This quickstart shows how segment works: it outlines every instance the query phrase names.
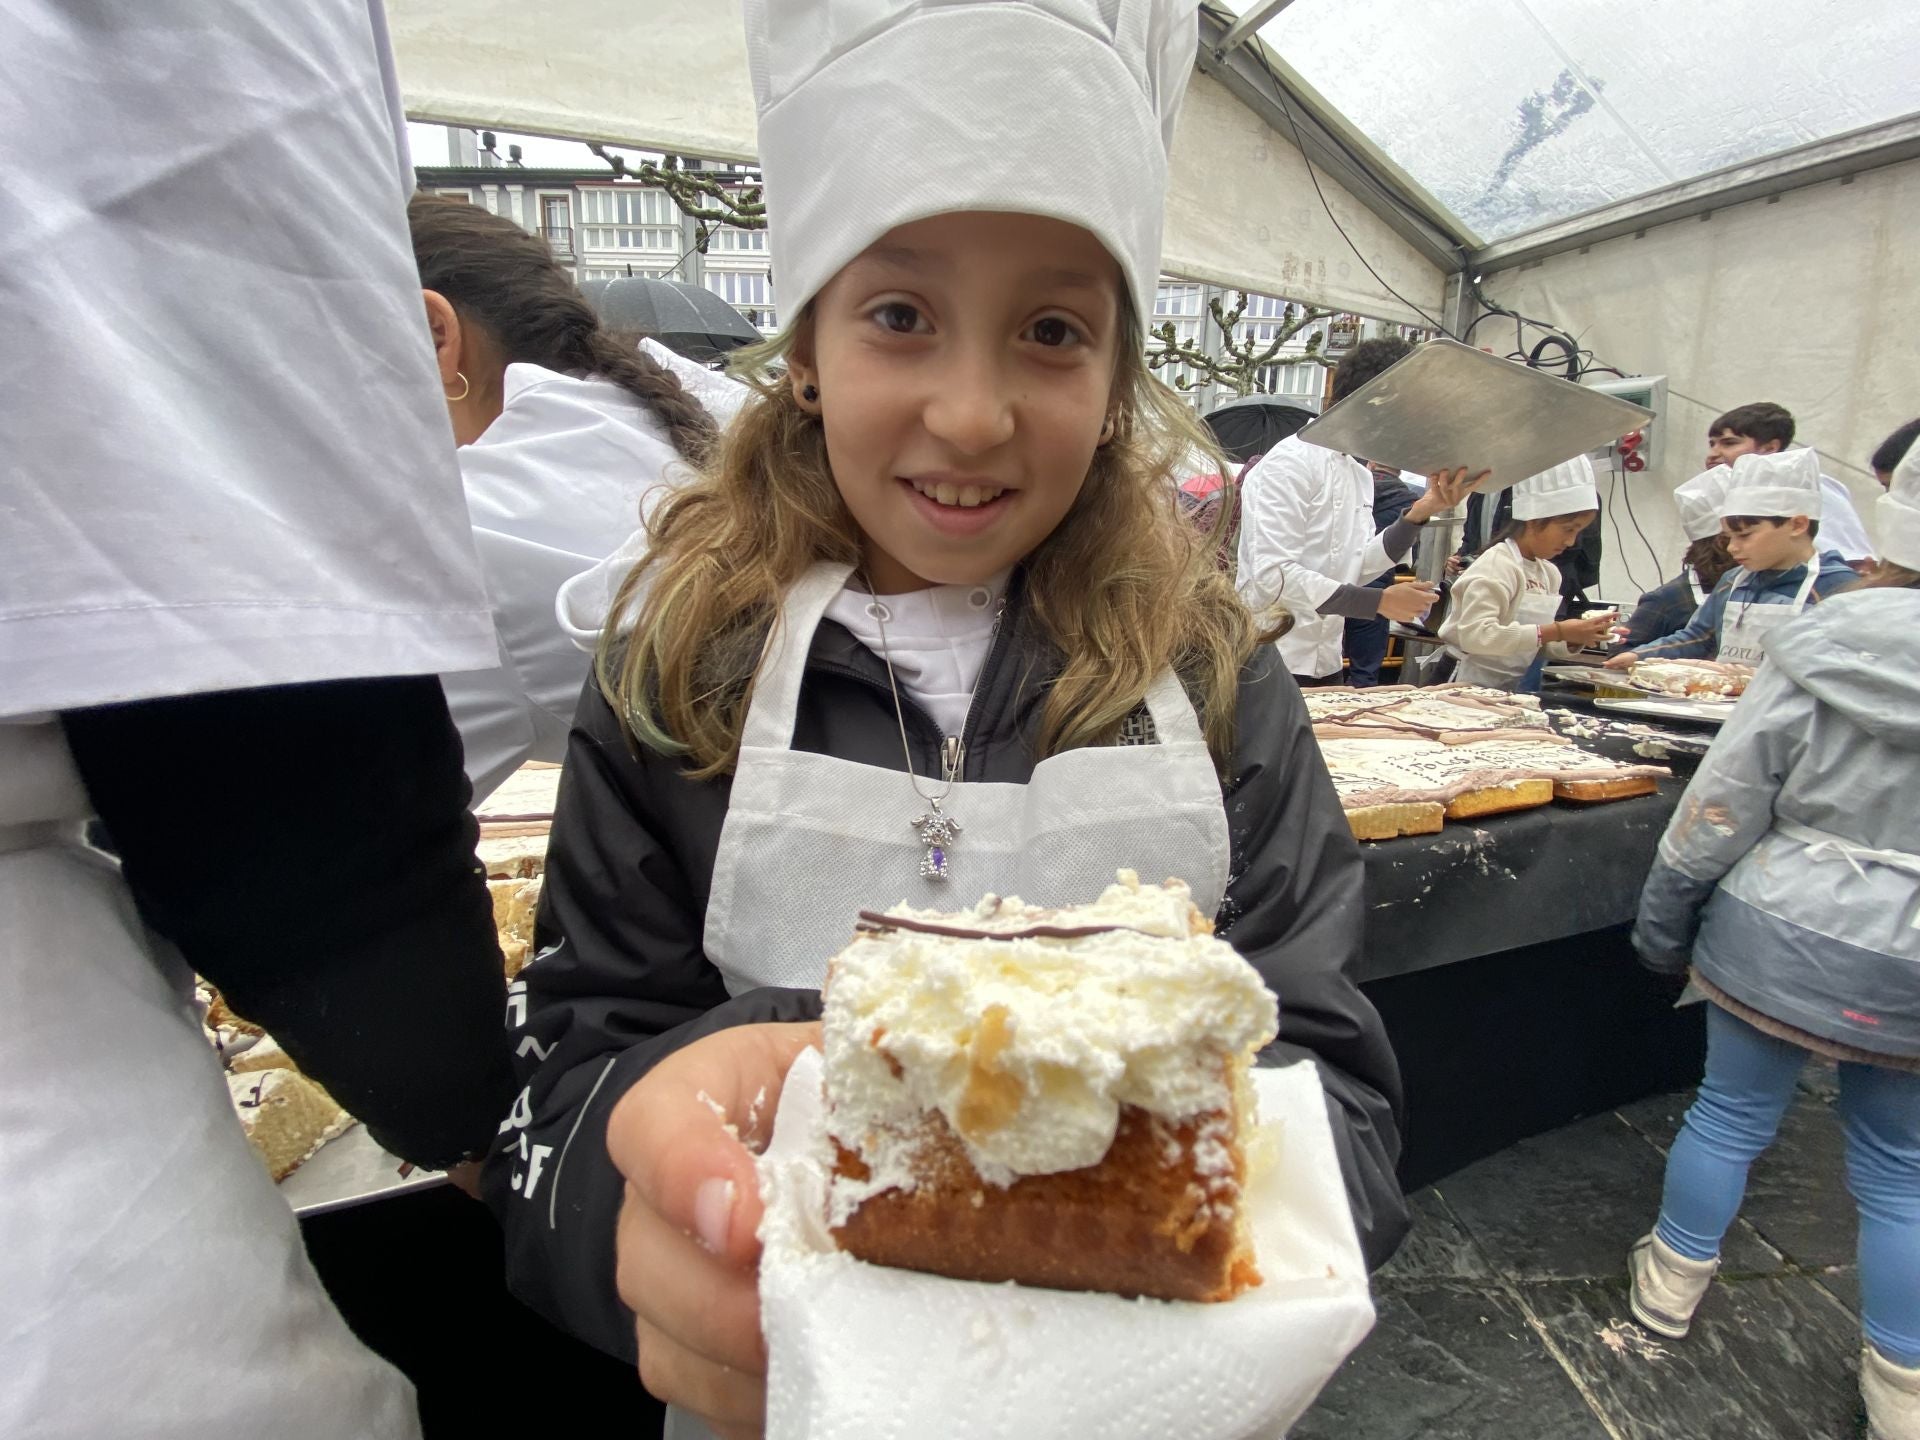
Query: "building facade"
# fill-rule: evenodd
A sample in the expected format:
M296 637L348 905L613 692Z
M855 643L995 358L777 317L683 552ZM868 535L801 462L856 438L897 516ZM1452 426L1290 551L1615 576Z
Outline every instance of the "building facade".
M724 298L765 334L777 333L781 318L775 287L773 248L778 239L768 231L722 227L712 232L704 254L697 248L698 228L664 189L618 178L608 168L536 169L476 148L472 131L449 131L454 165L418 167L416 180L423 191L462 198L540 234L579 282L635 276L674 279L703 286ZM1177 338L1215 356L1223 355L1226 338L1211 313L1211 301L1231 313L1240 291L1172 277L1162 277L1149 329L1172 323ZM1284 346L1282 356L1305 355L1310 334L1323 332L1322 354L1335 361L1361 339L1389 333L1424 339L1424 332L1350 315L1334 315L1304 328ZM1255 381L1260 392L1294 398L1312 410L1321 408L1330 371L1318 364L1263 366ZM1232 338L1264 348L1280 332L1287 300L1250 293ZM1184 365L1156 371L1203 414L1235 397L1231 390ZM754 172L689 159L680 163L732 189L759 183Z
M697 247L697 228L663 189L616 178L609 169L533 169L508 163L418 167L415 178L421 191L457 197L506 217L546 239L555 257L581 282L629 277L668 278L702 286L722 296L765 334L779 328L767 232L723 227L712 233L704 255ZM738 170L714 169L709 174L724 185L757 183L757 177Z

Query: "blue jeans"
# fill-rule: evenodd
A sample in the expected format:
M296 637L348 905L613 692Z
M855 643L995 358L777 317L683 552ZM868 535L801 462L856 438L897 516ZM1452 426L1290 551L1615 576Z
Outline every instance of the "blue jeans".
M1670 1153L1656 1235L1679 1254L1694 1259L1713 1259L1740 1208L1750 1164L1771 1145L1793 1096L1797 1077L1809 1052L1765 1033L1709 1002L1707 1073ZM1920 1366L1920 1073L1846 1062L1839 1064L1840 1112L1846 1135L1847 1182L1859 1210L1858 1260L1865 1336L1882 1354L1901 1366Z

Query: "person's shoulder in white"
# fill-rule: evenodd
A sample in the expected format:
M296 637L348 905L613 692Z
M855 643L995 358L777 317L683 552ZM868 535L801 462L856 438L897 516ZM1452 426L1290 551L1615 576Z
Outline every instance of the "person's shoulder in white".
M750 392L747 385L723 372L714 370L674 351L649 336L640 341L639 348L654 360L673 372L687 391L704 406L720 428L724 429L739 411Z
M1860 518L1848 487L1838 479L1823 473L1820 478L1823 496L1820 542L1823 549L1833 549L1849 564L1875 558L1875 547Z
M683 463L660 421L636 395L611 380L566 375L528 362L506 367L502 412L483 434L458 452L471 518L477 531L491 531L576 554L589 564L610 552L632 531L644 493L664 483L676 483L672 472Z

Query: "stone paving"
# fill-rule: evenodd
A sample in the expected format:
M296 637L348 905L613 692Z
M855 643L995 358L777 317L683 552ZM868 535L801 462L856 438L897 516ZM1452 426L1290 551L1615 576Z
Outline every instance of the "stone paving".
M1377 1327L1293 1431L1294 1440L1849 1440L1864 1432L1856 1384L1859 1337L1854 1208L1845 1190L1832 1069L1810 1064L1779 1141L1752 1173L1746 1204L1724 1250L1722 1271L1685 1342L1660 1340L1633 1324L1628 1310L1624 1255L1656 1215L1666 1152L1691 1096L1661 1095L1517 1144L1415 1195L1417 1227L1402 1252L1376 1280Z

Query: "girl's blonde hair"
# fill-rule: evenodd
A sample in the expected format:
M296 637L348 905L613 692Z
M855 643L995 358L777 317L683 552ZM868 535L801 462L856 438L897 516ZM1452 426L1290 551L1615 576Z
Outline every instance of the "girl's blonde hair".
M779 367L811 325L810 310L780 337L737 354L733 368L754 390L701 476L666 499L652 519L649 550L619 587L596 656L597 682L636 743L685 759L691 778L706 779L732 771L762 649L785 592L814 562L860 563L863 539L834 482L819 418L801 409ZM1115 366L1115 437L1097 451L1081 492L1063 520L1025 559L1026 595L1039 628L1066 656L1049 688L1038 735L1042 755L1112 742L1159 672L1172 666L1196 701L1215 762L1223 771L1231 751L1238 674L1264 636L1214 561L1215 541L1181 518L1173 468L1195 451L1221 462L1216 444L1188 406L1147 371L1137 319L1128 314Z

